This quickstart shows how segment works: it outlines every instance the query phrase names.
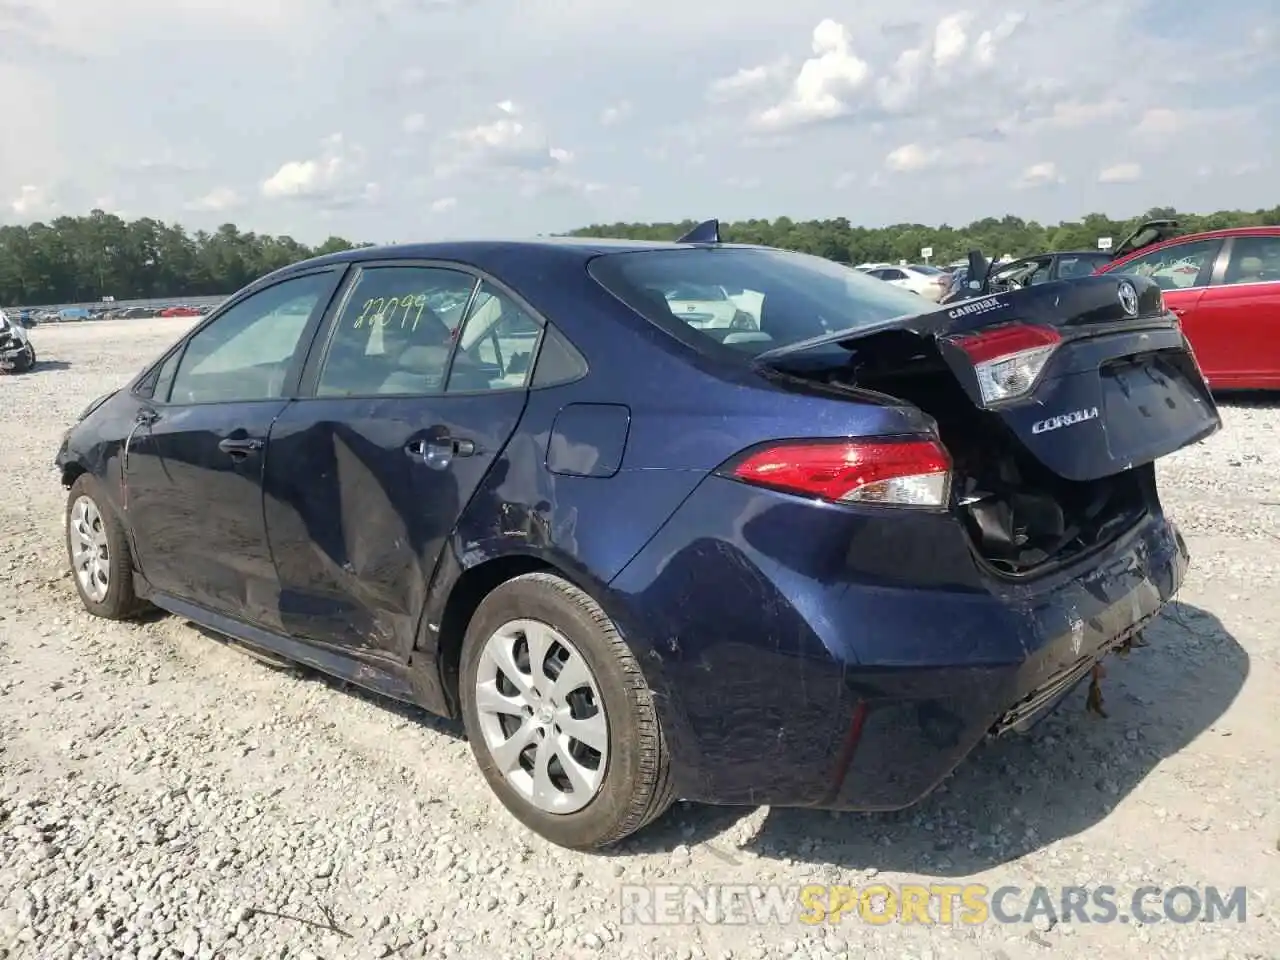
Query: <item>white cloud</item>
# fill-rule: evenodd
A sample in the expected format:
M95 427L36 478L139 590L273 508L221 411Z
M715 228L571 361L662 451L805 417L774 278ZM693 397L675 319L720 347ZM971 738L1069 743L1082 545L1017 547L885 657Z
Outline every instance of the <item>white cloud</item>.
M458 202L455 197L450 196L437 199L431 202L430 207L431 212L436 213L441 213L457 208Z
M43 187L28 184L21 187L16 198L11 201L10 206L13 212L18 216L24 218L32 218L47 214L53 211L57 205L51 198Z
M995 65L998 47L1015 32L1025 19L1023 14L1009 13L993 28L982 31L976 39L971 39L969 26L973 18L969 12L958 12L942 17L921 45L900 51L889 70L875 80L877 100L883 109L895 113L907 111L933 96L947 96L954 85L979 75ZM991 96L983 84L974 87ZM981 100L971 106L980 106Z
M523 112L513 101L507 100L496 105L500 116L490 121L450 133L438 148L442 157L436 173L446 177L481 168L504 170L545 171L573 161L573 154L565 148L552 144L541 125L524 116Z
M804 61L791 85L789 93L782 101L758 113L754 119L757 126L772 130L788 129L819 121L836 119L849 113L852 107L852 98L869 80L871 73L869 65L852 52L851 36L847 27L830 19L825 19L814 28L812 38L813 56Z
M1099 172L1098 179L1099 183L1126 184L1136 182L1141 178L1142 168L1140 164L1133 162L1125 162L1106 167Z
M244 201L238 192L231 188L226 186L216 188L208 193L188 203L187 209L199 212L224 212L239 208L243 205Z
M401 129L407 134L414 134L422 132L426 127L426 118L424 114L420 113L413 113L404 117L401 123Z
M361 179L366 152L357 145L347 143L341 133L328 136L323 142L320 154L311 159L287 161L261 184L260 191L263 197L269 200L291 199L312 201L324 208L340 208L375 202L382 193L378 183Z
M713 80L708 88L707 97L711 102L720 103L753 95L777 86L783 81L790 66L790 61L784 58L773 62L740 69L731 75Z
M628 118L631 114L632 110L632 106L630 102L625 100L616 104L606 107L602 112L600 116L600 123L605 126L612 126L617 124Z
M972 59L978 66L989 67L995 65L997 49L1001 43L1013 35L1026 20L1026 14L1019 12L1008 12L994 28L982 31L973 45Z
M932 56L935 68L945 69L962 58L969 46L969 42L966 27L973 16L967 12L959 12L943 17L935 27Z
M1032 164L1025 169L1015 183L1016 187L1020 189L1030 189L1060 184L1065 182L1065 179L1060 173L1056 164L1048 161L1043 161Z
M1038 128L1063 129L1074 129L1091 126L1123 116L1127 108L1123 100L1116 98L1109 98L1097 101L1066 100L1054 103L1047 115L1027 121L1021 124L1024 131L1032 131Z
M1175 110L1161 107L1146 110L1135 128L1135 134L1146 136L1165 137L1179 132L1185 124L1186 118Z
M938 156L937 151L927 149L918 144L913 143L900 146L892 151L885 157L885 167L894 172L913 172L925 169L933 164Z
M885 155L884 166L890 173L909 174L931 169L959 169L989 162L993 149L991 145L972 138L962 138L948 143L943 147L929 147L919 143L910 143L899 146Z

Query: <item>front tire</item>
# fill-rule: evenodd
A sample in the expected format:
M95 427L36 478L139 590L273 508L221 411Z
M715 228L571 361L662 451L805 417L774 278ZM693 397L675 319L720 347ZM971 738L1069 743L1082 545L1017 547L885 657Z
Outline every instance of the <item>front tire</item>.
M557 575L533 572L510 580L493 590L475 611L464 638L459 679L464 723L475 758L491 788L511 813L527 827L557 845L583 850L607 847L655 820L672 802L668 755L652 697L635 658L610 619L589 595Z
M23 373L33 369L36 364L36 355L33 347L28 346L25 357L16 361L12 368L12 372L17 373Z
M83 605L90 614L107 619L122 620L137 615L146 605L137 598L134 590L131 554L123 526L112 509L99 482L89 474L82 474L72 485L68 493L65 528L66 542L73 580Z

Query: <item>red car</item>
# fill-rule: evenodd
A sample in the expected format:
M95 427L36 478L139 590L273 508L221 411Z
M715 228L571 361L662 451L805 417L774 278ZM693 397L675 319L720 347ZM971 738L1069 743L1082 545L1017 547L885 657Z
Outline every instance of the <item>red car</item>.
M1138 249L1098 268L1095 273L1131 273L1150 277L1162 287L1167 305L1178 315L1207 381L1215 389L1280 389L1280 226L1225 229L1176 237Z
M186 306L176 306L162 309L157 315L160 317L192 317L201 316L200 311L192 307Z

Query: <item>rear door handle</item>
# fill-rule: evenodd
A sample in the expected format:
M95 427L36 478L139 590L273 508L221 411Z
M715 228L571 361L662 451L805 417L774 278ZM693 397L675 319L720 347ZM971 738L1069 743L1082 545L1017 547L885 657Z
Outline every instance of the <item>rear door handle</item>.
M404 450L408 456L438 469L443 469L456 457L469 457L475 454L476 446L473 440L444 437L440 438L413 440L405 444Z
M242 458L253 452L261 450L264 445L264 441L257 438L226 438L219 442L218 446L221 451L235 458Z

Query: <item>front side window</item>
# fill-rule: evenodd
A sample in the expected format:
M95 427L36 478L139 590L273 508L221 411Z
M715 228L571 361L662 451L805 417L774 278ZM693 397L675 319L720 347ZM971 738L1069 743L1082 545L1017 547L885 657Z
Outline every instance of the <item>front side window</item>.
M253 294L228 309L191 337L172 376L170 403L238 402L281 398L290 367L310 317L318 308L322 309L334 284L334 273L324 272L286 280Z
M1152 279L1165 291L1182 289L1200 285L1199 279L1202 275L1207 277L1210 265L1219 248L1219 240L1199 240L1167 246L1136 257L1115 268L1116 273L1140 276Z
M841 330L853 332L896 317L917 314L930 307L919 296L857 270L817 256L786 251L725 247L638 251L601 255L591 261L588 269L595 280L638 313L692 347L719 356L750 355ZM707 285L730 291L750 302L759 327L747 330L693 325L672 309L664 293L682 284Z
M477 281L469 274L449 268L405 266L377 266L362 269L334 321L315 392L322 397L437 394L442 391L456 332Z
M540 323L521 308L509 297L485 281L477 292L459 338L458 349L449 375L447 393L522 388L527 384L541 329Z
M1224 284L1264 283L1280 281L1280 236L1260 236L1256 237L1238 237L1234 240L1230 260L1223 280Z

